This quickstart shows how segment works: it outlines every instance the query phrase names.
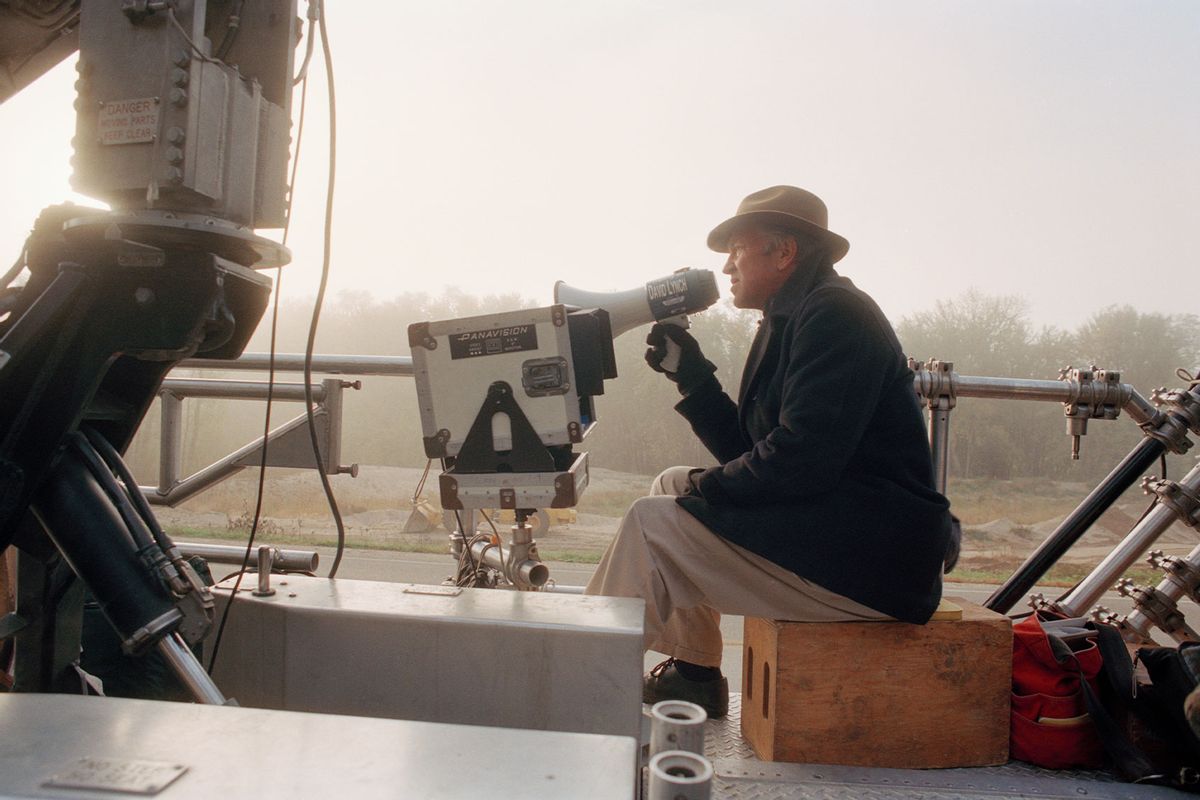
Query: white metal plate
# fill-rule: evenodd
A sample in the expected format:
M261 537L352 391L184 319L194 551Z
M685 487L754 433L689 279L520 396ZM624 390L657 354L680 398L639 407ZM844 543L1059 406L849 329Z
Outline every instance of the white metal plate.
M75 762L62 772L53 775L43 786L88 790L101 790L146 795L158 794L188 770L183 764L131 759L124 759L84 757Z
M101 145L120 145L155 141L158 134L161 104L157 97L127 99L103 103L99 111L98 123L99 141Z

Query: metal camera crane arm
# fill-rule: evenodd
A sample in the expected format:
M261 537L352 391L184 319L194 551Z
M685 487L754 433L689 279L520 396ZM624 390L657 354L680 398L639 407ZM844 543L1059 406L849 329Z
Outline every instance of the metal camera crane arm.
M62 686L72 647L45 647L42 642L71 634L55 628L61 592L53 588L77 575L96 598L127 653L158 649L198 701L224 702L185 645L202 640L211 620L212 600L157 524L120 459L167 372L184 357L234 358L241 352L266 307L272 282L254 269L288 262L286 248L254 232L284 222L293 59L297 36L296 0L227 3L198 0L79 0L0 3L0 65L6 72L0 94L8 96L75 50L79 49L72 187L111 205L109 212L63 204L42 212L19 261L31 276L22 287L0 286L0 546L14 542L44 565L47 580L19 580L16 682L21 690L44 690Z

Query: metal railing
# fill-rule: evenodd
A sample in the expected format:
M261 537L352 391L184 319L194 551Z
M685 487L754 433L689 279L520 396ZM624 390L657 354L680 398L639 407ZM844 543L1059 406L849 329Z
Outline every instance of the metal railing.
M167 377L159 391L161 422L157 487L139 487L152 504L174 506L223 481L245 468L261 465L264 437L259 437L239 449L188 476L182 476L183 405L186 398L208 398L266 400L269 392L275 401L305 401L305 384L259 381ZM321 463L317 465L309 437L307 414L302 414L273 429L267 436L267 467L321 468L326 474L357 473L357 465L341 465L343 390L362 388L360 383L327 378L310 388L314 402L314 421L320 445ZM411 357L322 355L312 357L312 373L412 377ZM272 364L269 353L248 353L236 360L188 359L178 365L184 369L266 372ZM305 368L304 354L277 354L274 358L275 372L302 372Z
M914 373L914 390L927 409L929 442L934 461L936 486L944 494L948 480L951 412L961 397L1062 403L1073 457L1078 458L1080 437L1086 434L1090 419L1115 420L1124 412L1142 429L1145 438L1106 477L987 601L988 607L1005 614L1155 460L1168 451L1183 454L1191 445L1188 432L1200 433L1200 388L1195 386L1146 398L1116 372L1097 369L1064 369L1058 381L958 375L952 363L932 360L922 364L909 360ZM159 486L143 489L153 503L178 504L246 467L261 464L262 437L186 478L180 478L182 403L188 397L266 399L267 382L169 378L163 383ZM1200 467L1181 482L1158 480L1150 489L1157 495L1156 506L1086 580L1058 601L1044 604L1072 615L1084 612L1175 519L1200 527ZM1200 550L1185 559L1158 558L1168 576L1158 588L1125 586L1135 601L1135 612L1117 620L1110 613L1104 621L1120 626L1129 639L1146 638L1151 623L1179 638L1193 635L1173 604L1182 595L1200 596ZM340 465L342 392L360 385L333 378L312 387L322 447L322 469L331 474L358 470ZM410 357L323 355L312 358L311 372L338 375L414 376ZM309 467L315 466L304 414L269 433L268 466ZM232 361L195 359L182 362L182 368L265 372L271 364L268 354L252 353ZM276 372L303 371L304 356L284 353L273 358ZM303 400L304 384L274 384L273 397L283 400Z

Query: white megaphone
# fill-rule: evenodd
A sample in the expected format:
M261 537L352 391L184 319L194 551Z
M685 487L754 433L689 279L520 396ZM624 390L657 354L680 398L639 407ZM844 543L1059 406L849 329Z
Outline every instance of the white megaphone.
M664 322L684 328L688 327L687 315L706 309L718 300L718 291L715 277L711 270L685 268L665 277L651 281L640 287L620 292L589 292L569 286L562 281L555 282L554 302L584 308L600 308L608 313L613 337L640 326L656 322ZM678 369L679 346L668 337L666 357L662 361L662 368L670 373Z

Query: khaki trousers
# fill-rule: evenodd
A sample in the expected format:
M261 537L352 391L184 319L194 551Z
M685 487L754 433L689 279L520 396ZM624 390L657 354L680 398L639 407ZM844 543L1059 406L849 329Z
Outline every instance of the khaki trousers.
M720 667L723 645L719 624L721 613L800 621L823 622L886 620L890 617L828 590L715 534L675 502L675 496L686 492L689 467L671 467L653 481L649 496L636 500L622 520L617 533L585 589L585 594L642 598L645 602L645 648L699 665Z

